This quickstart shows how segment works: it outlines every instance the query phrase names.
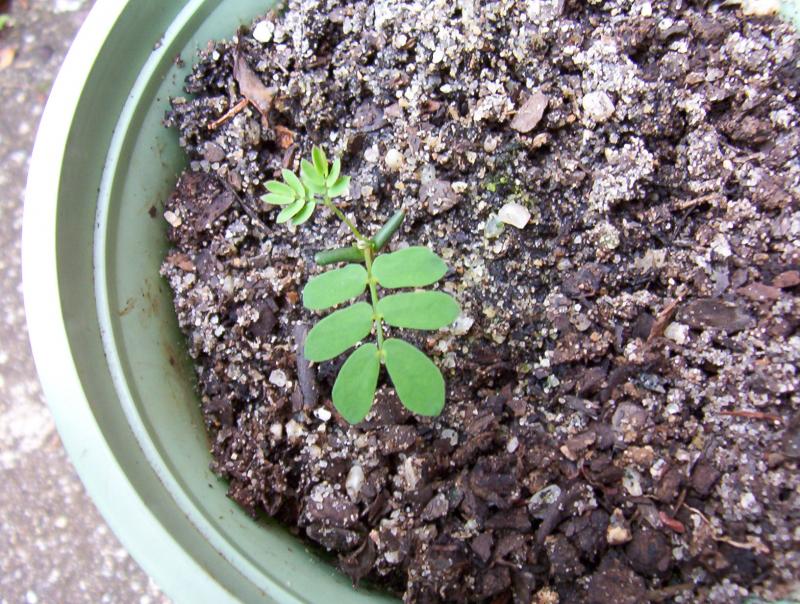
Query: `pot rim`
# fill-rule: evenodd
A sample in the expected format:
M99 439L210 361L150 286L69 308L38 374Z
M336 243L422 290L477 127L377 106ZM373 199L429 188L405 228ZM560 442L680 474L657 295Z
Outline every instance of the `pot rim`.
M98 55L129 3L116 0L97 0L71 46L55 80L40 122L32 154L25 194L22 237L23 294L30 342L39 380L63 444L91 499L119 540L148 575L154 578L161 589L175 600L211 602L234 602L239 601L198 562L166 528L128 477L107 440L91 408L76 365L61 298L56 240L58 201L62 174L52 168L63 166L68 150L68 141L80 100ZM180 10L191 10L195 0Z

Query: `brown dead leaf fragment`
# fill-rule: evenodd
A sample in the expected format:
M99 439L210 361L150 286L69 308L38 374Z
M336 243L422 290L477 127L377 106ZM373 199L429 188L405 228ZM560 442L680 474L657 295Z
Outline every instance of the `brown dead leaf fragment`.
M235 58L234 69L234 77L238 83L241 94L251 102L261 114L268 125L268 115L271 108L273 99L277 91L275 87L266 87L258 76L249 66L245 58L241 54L237 53Z
M534 129L541 120L548 103L548 98L539 90L533 92L518 111L511 123L510 127L515 130L522 133L527 133Z
M658 315L652 326L646 342L650 343L657 338L663 336L665 329L671 320L680 301L680 298L669 303Z

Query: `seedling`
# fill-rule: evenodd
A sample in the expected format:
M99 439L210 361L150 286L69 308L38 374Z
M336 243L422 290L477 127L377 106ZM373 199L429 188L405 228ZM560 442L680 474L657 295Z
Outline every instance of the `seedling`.
M355 245L322 251L314 256L320 266L344 262L345 266L331 270L309 280L303 290L303 304L307 309L319 311L353 300L368 291L368 301L358 301L328 314L308 332L303 353L309 361L320 362L335 358L375 332L375 342L363 342L352 352L340 369L332 391L333 404L349 423L358 423L364 419L372 406L381 366L385 366L402 404L417 415L434 416L440 414L444 405L445 387L443 376L431 359L413 345L399 338L385 338L384 326L421 330L436 330L451 324L460 313L460 307L453 297L443 292L417 289L434 284L446 274L447 267L443 260L427 247L416 246L382 254L382 250L400 226L406 214L401 210L395 213L372 238L366 238L333 201L347 193L350 177L341 174L341 162L338 157L330 165L321 147L314 146L311 161L302 160L299 177L289 170L282 170L283 181L270 181L265 185L269 193L262 198L266 203L284 207L277 216L277 223L290 222L298 227L310 219L318 203L327 206L350 231L355 239ZM410 288L414 289L379 296L379 288L391 290Z

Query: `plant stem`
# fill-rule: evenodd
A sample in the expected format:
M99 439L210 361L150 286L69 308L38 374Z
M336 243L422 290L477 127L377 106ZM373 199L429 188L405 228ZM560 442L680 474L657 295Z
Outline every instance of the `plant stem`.
M376 327L376 335L379 352L383 352L384 337L382 324L384 320L379 316L377 308L378 301L378 297L376 285L376 281L372 274L372 259L373 251L371 247L367 247L363 250L368 278L369 287L374 319L373 320Z
M341 210L334 205L326 190L323 200L323 203L334 212L337 217L349 228L356 238L358 240L362 242L368 242L369 240L361 234L352 222L346 216Z

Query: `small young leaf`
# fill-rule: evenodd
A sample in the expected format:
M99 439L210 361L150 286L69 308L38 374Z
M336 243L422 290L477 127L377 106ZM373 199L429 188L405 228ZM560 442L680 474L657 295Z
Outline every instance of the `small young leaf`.
M334 184L329 187L328 192L331 197L337 197L346 194L349 188L350 180L350 176L340 176Z
M350 355L341 368L332 390L332 398L334 406L347 421L352 424L358 423L365 418L372 404L375 394L380 366L377 346L371 342L360 346Z
M340 174L341 166L341 161L338 157L334 161L329 174L327 174L326 179L326 183L329 187L334 185L338 179Z
M318 146L314 146L312 150L312 154L313 164L317 171L324 179L328 174L328 161L324 152L322 148Z
M404 220L405 214L405 210L397 210L387 221L375 235L373 239L376 251L380 251L386 245L399 228Z
M311 361L320 362L334 358L368 335L371 331L373 319L372 307L367 302L359 302L346 308L336 311L324 318L311 329L306 338L304 352L307 359Z
M320 310L328 308L358 296L365 290L367 283L367 272L363 266L356 264L350 264L344 267L332 270L312 278L303 289L303 305L307 308L313 310Z
M265 203L273 205L286 205L296 201L294 196L289 197L274 193L269 193L261 197L261 198Z
M317 170L315 166L303 158L301 161L301 177L305 180L312 183L316 186L324 189L325 185L325 178Z
M399 251L379 256L375 259L372 272L382 287L389 288L412 287L421 287L434 283L443 277L447 270L447 266L443 260L426 247L422 246L416 246L399 250Z
M305 191L303 186L298 177L294 173L287 169L283 169L282 172L284 179L288 185L293 190L297 197L301 198L305 197Z
M273 181L268 181L265 185L268 191L275 194L286 197L294 198L296 194L295 190L287 184L281 182L276 180L271 180Z
M276 221L279 224L285 223L306 209L307 202L303 199L298 199L298 200L284 208L277 216Z
M354 246L350 246L340 248L328 249L317 252L314 257L315 262L321 266L342 262L349 262L347 263L357 262L364 263L365 259L362 251Z
M454 298L448 294L437 291L420 291L394 294L381 298L377 305L377 310L388 324L395 327L425 330L435 330L451 324L458 316L460 312L460 307Z
M435 364L422 352L410 344L402 340L392 338L385 341L383 349L385 353L385 362L387 370L399 397L404 406L414 413L425 416L435 416L440 414L444 405L445 389L444 379Z
M304 223L310 218L314 211L316 203L312 201L305 201L305 205L302 210L293 217L292 218L292 225L297 226Z

